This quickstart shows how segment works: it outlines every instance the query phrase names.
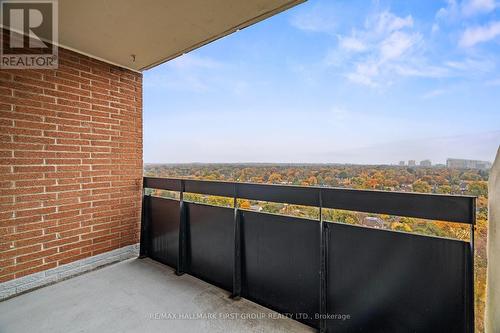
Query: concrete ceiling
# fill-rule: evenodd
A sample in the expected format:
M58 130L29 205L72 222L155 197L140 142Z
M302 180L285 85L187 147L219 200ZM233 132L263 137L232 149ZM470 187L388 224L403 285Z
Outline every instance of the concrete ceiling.
M238 30L260 21L305 1L306 0L59 0L59 44L63 47L130 69L141 71L155 66Z

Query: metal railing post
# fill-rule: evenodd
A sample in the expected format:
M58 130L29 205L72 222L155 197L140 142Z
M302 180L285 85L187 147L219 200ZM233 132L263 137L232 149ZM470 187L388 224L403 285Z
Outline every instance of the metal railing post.
M186 209L184 201L185 184L184 180L180 180L179 215L180 215L179 228L179 239L178 244L179 242L178 259L177 264L176 275L184 275L186 267L187 247L187 226Z
M149 245L149 200L150 196L145 194L147 189L143 188L142 198L141 217L141 224L140 245L139 258L144 258L148 256L150 243Z
M327 229L324 223L322 215L323 202L322 201L322 191L323 190L319 189L319 214L320 236L320 273L319 271L320 279L320 296L319 294L320 300L319 308L320 314L320 332L323 333L327 332L326 320L327 308L327 261L327 254L326 249L328 236L326 231Z
M238 192L237 183L234 183L234 195L233 199L234 215L234 252L233 275L233 292L231 296L234 300L239 300L241 296L241 239L241 225L240 227L241 219L241 215L238 209L238 202L237 200L238 196Z
M474 333L475 331L475 240L476 218L476 198L472 202L472 206L471 210L473 214L472 218L472 222L470 225L470 260L471 266L469 280L469 286L471 293L469 302L470 310L470 323L469 332Z

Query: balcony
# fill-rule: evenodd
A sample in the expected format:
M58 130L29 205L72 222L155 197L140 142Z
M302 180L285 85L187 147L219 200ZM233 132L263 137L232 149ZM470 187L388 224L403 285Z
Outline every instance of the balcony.
M177 191L180 200L144 195L141 240L141 256L150 258L176 269L178 276L186 273L230 292L233 299L246 298L321 331L338 332L366 331L371 332L473 332L474 315L473 296L473 259L474 237L469 242L376 229L323 221L321 211L326 208L403 216L469 224L472 230L475 220L475 201L473 197L289 186L157 178L144 178L144 188ZM320 212L319 221L238 209L238 199L259 200L317 207ZM184 200L185 193L231 197L234 202L233 207L217 207Z

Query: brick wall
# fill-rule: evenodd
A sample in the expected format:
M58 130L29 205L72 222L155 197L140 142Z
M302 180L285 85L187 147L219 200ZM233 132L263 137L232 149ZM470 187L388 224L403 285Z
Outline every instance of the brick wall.
M65 50L59 49L60 65L58 70L0 70L0 283L139 242L140 202L142 182L142 75Z

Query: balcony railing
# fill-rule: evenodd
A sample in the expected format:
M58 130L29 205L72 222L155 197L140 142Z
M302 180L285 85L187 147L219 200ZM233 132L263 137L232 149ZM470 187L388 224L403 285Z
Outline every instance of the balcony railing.
M173 267L178 274L188 273L231 292L234 298L244 297L326 332L474 332L474 243L475 197L292 186L158 178L145 177L144 188L178 191L180 200L144 195L141 241L141 254ZM467 224L471 226L470 242L322 221L322 210L326 208L410 217ZM240 209L237 199L244 199L319 207L319 221ZM184 192L233 198L234 208L220 207L184 201Z

